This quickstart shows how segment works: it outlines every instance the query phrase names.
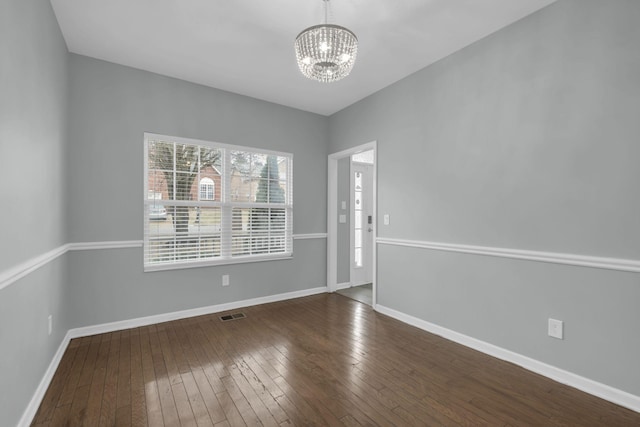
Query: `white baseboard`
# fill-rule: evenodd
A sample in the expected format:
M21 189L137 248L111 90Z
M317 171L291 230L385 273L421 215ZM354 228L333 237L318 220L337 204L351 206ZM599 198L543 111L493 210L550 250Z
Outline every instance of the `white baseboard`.
M346 289L351 287L351 283L349 282L343 282L345 283L340 283L336 285L336 291L339 290Z
M69 333L67 333L60 344L42 379L39 384L32 398L24 412L18 424L18 427L28 427L32 422L57 369L60 362L67 348L71 338Z
M319 294L328 292L326 286L308 289L239 301L156 315L84 327L76 328L69 330L63 339L49 366L21 418L18 427L26 427L30 425L38 409L71 339L143 326L175 320L220 312L257 305L281 301Z
M394 318L408 324L489 355L518 365L526 369L608 401L640 413L640 397L561 369L474 338L392 309L378 304L373 308L378 312Z
M281 301L313 295L328 292L326 287L315 288L262 297L239 301L173 312L126 320L72 329L69 332L71 338L76 338L144 326L197 316L211 314L251 306Z

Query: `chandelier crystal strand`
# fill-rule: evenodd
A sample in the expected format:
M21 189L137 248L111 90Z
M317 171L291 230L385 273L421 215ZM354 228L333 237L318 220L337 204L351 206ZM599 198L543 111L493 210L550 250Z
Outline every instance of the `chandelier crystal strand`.
M325 23L307 28L296 37L295 48L298 65L302 74L311 79L323 82L331 82L339 80L349 75L356 59L358 43L357 38L353 32L341 26L326 23L327 15L327 6L328 0L324 0L325 4Z

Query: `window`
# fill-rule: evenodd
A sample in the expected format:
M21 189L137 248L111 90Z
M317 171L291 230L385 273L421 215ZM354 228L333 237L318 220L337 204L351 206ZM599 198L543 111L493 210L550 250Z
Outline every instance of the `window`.
M356 171L353 177L354 195L353 193L354 213L353 220L354 218L353 254L354 268L362 268L365 248L364 239L366 232L364 227L368 227L364 220L366 214L363 205L363 176L362 172ZM356 163L374 165L374 149L362 152L351 155L351 162ZM370 217L366 218L368 223Z
M352 162L359 163L369 164L373 165L374 163L374 150L369 150L367 151L362 152L355 154L354 153L351 157Z
M363 267L363 231L364 227L363 220L362 192L363 188L362 183L362 173L356 171L354 175L354 215L355 213L354 222L354 265L357 269Z
M172 137L146 134L144 139L145 162L144 237L144 265L145 271L290 258L292 254L292 154Z
M200 200L215 200L215 185L213 179L205 177L200 180Z

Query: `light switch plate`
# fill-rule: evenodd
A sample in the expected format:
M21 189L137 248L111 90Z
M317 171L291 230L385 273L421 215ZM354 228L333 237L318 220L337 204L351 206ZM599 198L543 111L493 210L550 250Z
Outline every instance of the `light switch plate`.
M342 214L340 215L339 216L339 223L346 223L346 215Z
M341 201L341 208L342 210L346 210L346 201Z
M389 225L390 223L390 218L389 214L384 214L383 219L384 226L385 225Z

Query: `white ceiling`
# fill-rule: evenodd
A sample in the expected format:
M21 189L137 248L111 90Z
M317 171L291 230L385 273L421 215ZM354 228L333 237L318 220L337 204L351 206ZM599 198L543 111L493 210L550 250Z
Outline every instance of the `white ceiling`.
M304 78L297 68L293 46L295 36L306 27L323 23L323 0L51 0L68 48L72 52L217 88L324 115L330 115L412 73L542 8L556 0L331 0L329 22L350 28L359 38L358 56L351 76L334 83L321 83Z

